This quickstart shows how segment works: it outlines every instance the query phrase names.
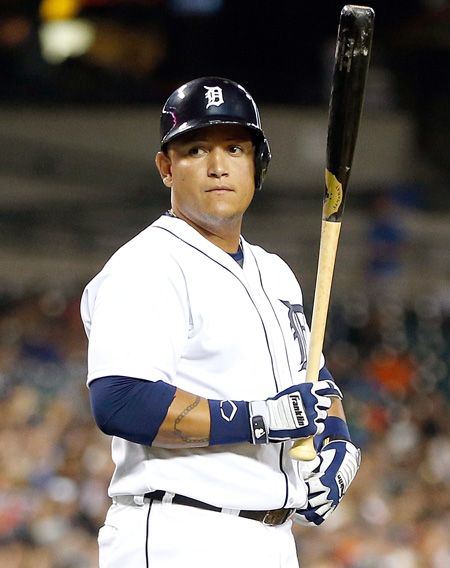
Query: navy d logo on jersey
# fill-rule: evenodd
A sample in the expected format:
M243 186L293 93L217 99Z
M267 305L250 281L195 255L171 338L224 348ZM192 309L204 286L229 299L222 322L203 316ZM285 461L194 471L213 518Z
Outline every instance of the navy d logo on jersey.
M288 309L288 316L294 339L298 344L300 352L300 366L299 371L306 369L307 357L307 349L305 335L305 327L302 321L304 312L302 304L292 304L288 301L280 300L283 305Z
M204 86L206 90L205 97L207 100L206 110L211 106L218 106L222 105L226 101L224 101L222 88L215 86L212 87Z

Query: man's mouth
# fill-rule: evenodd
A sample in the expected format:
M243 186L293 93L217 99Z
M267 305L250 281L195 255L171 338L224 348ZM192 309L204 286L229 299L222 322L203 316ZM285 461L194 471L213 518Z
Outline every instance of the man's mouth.
M233 189L227 186L216 186L205 191L208 192L225 192L234 191Z

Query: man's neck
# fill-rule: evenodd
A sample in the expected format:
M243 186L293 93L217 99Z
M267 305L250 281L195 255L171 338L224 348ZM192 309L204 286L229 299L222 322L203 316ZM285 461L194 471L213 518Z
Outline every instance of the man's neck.
M237 223L224 224L220 227L215 227L209 230L207 227L201 226L177 212L177 215L171 208L168 212L168 215L182 219L195 229L208 240L223 250L228 253L234 253L238 252L240 243L240 238L241 220Z

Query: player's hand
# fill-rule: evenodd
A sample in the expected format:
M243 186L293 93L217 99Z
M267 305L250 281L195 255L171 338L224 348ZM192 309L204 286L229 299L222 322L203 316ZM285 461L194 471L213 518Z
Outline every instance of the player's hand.
M326 444L311 463L312 471L306 475L306 483L308 490L308 506L304 509L298 509L293 518L295 523L305 526L313 526L320 525L335 509L342 499L356 475L360 465L360 450L354 446L350 441L338 440Z
M291 386L279 393L275 396L264 401L249 402L249 407L253 440L255 444L271 442L279 442L313 436L324 431L324 422L327 416L327 412L332 403L332 397L342 400L342 393L332 380L322 380L314 383L309 382Z

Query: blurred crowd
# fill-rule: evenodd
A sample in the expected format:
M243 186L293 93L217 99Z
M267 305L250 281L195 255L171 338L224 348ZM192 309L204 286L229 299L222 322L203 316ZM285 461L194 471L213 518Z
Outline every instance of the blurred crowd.
M111 473L109 440L96 428L91 417L88 393L85 386L86 372L86 342L79 315L79 295L67 296L57 292L48 291L43 293L30 293L18 298L4 295L0 307L0 566L11 568L94 568L97 564L96 534L108 505L106 491Z
M362 468L341 506L319 529L294 528L300 555L304 568L448 568L450 564L450 308L437 297L424 298L416 305L408 305L395 296L374 299L356 291L333 303L327 331L327 365L344 390L347 415L354 441L363 448ZM112 470L109 439L97 429L91 415L86 386L86 340L78 312L81 288L68 291L47 290L16 295L4 292L0 298L0 566L11 568L94 568L98 565L96 536L108 506L107 488Z

